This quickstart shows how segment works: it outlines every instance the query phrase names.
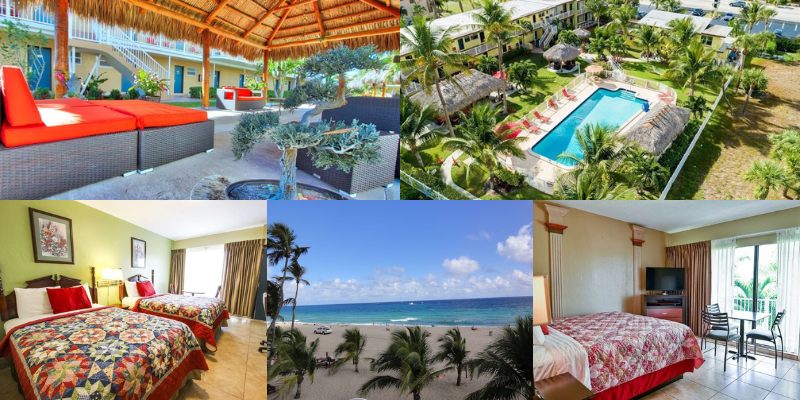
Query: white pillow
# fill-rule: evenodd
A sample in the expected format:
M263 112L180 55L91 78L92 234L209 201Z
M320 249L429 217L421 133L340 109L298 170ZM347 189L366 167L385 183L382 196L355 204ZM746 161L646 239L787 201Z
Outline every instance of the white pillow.
M126 281L124 282L128 298L129 297L141 297L138 291L137 287L136 282L132 282Z
M89 299L90 303L94 303L94 300L93 302L91 291L88 284L84 284L82 285L86 291L88 299Z
M533 327L533 344L536 345L544 345L545 337L545 336L540 326L539 327L538 325Z
M17 309L17 313L20 318L24 318L46 314L54 314L48 297L46 288L15 288Z

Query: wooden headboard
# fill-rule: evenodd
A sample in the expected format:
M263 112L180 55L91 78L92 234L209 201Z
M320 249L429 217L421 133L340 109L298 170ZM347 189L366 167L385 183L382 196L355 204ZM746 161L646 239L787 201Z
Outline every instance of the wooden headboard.
M132 282L151 281L154 285L154 269L151 269L151 275L149 279L145 276L140 274L137 274L127 278L127 281ZM119 284L119 290L120 300L127 296L127 292L124 283Z
M63 288L72 287L81 285L81 280L60 275L50 275L26 281L26 288L62 287ZM0 277L0 318L4 321L18 317L16 301L16 295L14 291L5 296L1 296L4 292L2 277ZM97 302L97 293L95 272L95 268L91 266L91 279L90 290L93 304Z

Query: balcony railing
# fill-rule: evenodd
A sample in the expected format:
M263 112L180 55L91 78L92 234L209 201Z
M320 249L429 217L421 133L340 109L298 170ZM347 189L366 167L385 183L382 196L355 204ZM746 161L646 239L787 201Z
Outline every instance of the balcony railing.
M493 49L497 48L497 45L492 43L485 43L478 46L471 48L463 50L462 53L467 54L474 56L485 53Z
M770 313L770 318L759 321L758 327L763 328L768 328L777 313L777 299L757 299L755 311L761 313ZM734 298L734 311L749 311L753 310L753 298Z

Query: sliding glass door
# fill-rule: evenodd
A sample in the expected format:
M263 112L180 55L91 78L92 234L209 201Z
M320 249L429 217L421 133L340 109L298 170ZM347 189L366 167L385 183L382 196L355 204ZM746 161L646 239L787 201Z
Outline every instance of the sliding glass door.
M764 245L747 246L737 248L735 253L734 286L734 310L765 312L770 313L771 317L758 322L757 327L768 329L776 314L777 290L777 244L766 244Z

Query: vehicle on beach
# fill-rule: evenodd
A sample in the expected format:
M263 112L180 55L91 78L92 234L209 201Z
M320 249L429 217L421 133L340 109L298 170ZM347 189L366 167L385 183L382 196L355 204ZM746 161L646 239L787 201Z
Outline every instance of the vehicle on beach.
M330 327L324 326L319 326L321 327L317 327L314 331L315 334L320 334L325 335L330 334L332 333L332 329Z

